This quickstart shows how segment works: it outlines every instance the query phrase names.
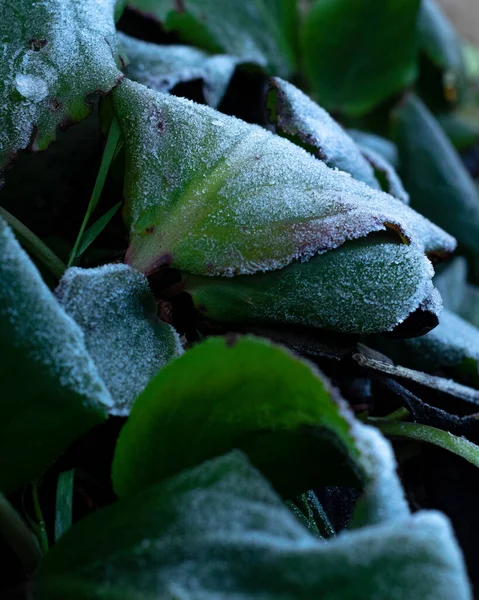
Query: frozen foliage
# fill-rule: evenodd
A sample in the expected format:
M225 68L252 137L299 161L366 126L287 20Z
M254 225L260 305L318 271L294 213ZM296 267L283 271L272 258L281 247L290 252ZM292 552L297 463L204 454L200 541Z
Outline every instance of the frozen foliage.
M177 31L182 39L209 50L222 52L239 58L244 62L252 62L268 69L273 73L285 76L293 70L295 65L294 47L295 43L296 8L294 2L281 0L247 0L243 1L233 0L181 0L129 0L128 5L160 20L165 29Z
M98 91L106 93L116 84L121 74L116 66L117 44L115 36L114 13L117 2L113 0L19 0L11 1L5 0L0 3L0 100L0 168L10 161L17 151L30 146L34 149L44 149L55 138L57 126L66 126L86 116L90 108L87 102L87 96Z
M146 278L126 265L108 265L93 269L70 268L65 274L56 291L56 296L66 312L75 320L84 332L86 346L114 400L110 414L126 416L136 398L151 378L168 362L180 354L182 350L178 335L171 326L158 320L156 316L157 308Z
M186 100L152 91L141 85L126 80L114 90L114 105L125 139L127 166L125 183L126 217L131 229L131 241L126 262L148 275L166 263L196 274L219 275L249 274L282 268L297 259L307 260L316 254L338 247L346 241L366 236L369 232L393 229L411 242L411 248L433 253L453 251L455 244L454 239L401 202L356 180L348 174L328 167L294 144L263 129Z
M120 33L118 37L128 59L127 73L129 78L148 87L164 93L170 92L177 84L199 80L203 81L203 92L204 98L209 105L214 107L218 106L228 86L237 65L240 62L238 58L226 55L211 55L194 47L179 45L159 45L142 41Z
M472 598L461 554L447 519L437 512L425 512L351 532L345 532L326 543L318 540L303 527L261 476L236 452L203 464L164 483L130 496L84 520L67 533L47 555L37 577L38 599L56 600L67 597L74 588L76 600L86 600L94 595L111 598L193 598L197 600L250 598L254 600L306 600L314 598L333 600L353 600L359 597L377 600L432 600L445 599L468 600Z
M6 492L27 481L62 452L67 445L90 427L104 419L112 401L93 361L86 350L82 331L70 317L66 315L46 286L25 252L21 248L5 222L0 217L0 353L2 357L0 365L0 378L2 382L2 401L0 405L0 488Z
M392 330L423 304L428 311L438 315L441 307L439 295L431 283L434 268L421 250L413 246L369 238L346 244L339 248L316 257L305 263L296 262L281 270L268 273L237 277L233 279L185 276L186 287L192 295L196 305L210 318L221 321L252 322L277 322L301 324L353 333L368 333Z
M270 116L280 134L284 135L293 141L297 141L330 167L350 173L354 178L364 182L378 190L380 186L374 175L373 169L357 147L355 143L339 124L322 108L296 87L280 78L272 78L269 85L268 96L268 106L270 110Z
M468 283L467 280L467 261L462 257L456 257L434 280L444 300L444 306L457 314L479 329L479 287Z
M382 189L391 195L397 198L406 204L409 204L409 195L404 188L401 180L395 170L389 162L383 158L383 156L375 151L364 146L358 145L364 158L368 161L374 170L376 177L380 183Z
M350 137L359 145L363 148L371 150L380 155L394 168L398 168L399 164L398 150L394 143L387 139L369 132L353 129L348 129L347 132Z

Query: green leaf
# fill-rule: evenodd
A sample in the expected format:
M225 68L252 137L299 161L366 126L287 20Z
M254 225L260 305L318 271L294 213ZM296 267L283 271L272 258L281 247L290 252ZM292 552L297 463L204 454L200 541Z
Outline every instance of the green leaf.
M436 276L434 281L438 288L443 299L444 306L457 314L477 328L479 328L479 287L468 283L467 280L467 263L463 257L457 257Z
M181 342L173 327L158 320L156 303L145 277L126 265L114 264L92 269L71 268L65 273L55 293L59 302L67 314L72 317L83 331L87 350L95 362L99 373L109 390L114 402L109 414L126 416L129 412L132 403L148 382L164 365L182 352Z
M459 156L445 135L435 118L418 98L411 94L404 101L395 114L395 133L401 161L401 172L406 188L410 194L413 207L455 236L462 247L468 251L473 264L472 277L478 279L479 273L479 196L474 182L463 165Z
M405 366L432 373L438 373L452 378L467 385L479 387L479 329L470 324L459 316L448 310L443 310L439 318L439 326L425 335L417 338L391 342L385 340L379 343L380 348L395 361Z
M220 103L233 75L237 65L242 61L236 57L227 55L211 55L201 50L189 46L177 45L169 45L163 46L138 40L120 33L119 40L128 57L127 75L130 79L160 92L168 93L178 84L198 80L202 81L203 96L207 104L216 108Z
M390 449L367 428L354 420L343 402L335 397L328 384L310 365L294 358L284 349L259 338L249 336L235 339L211 338L169 365L153 379L134 404L131 414L119 437L112 469L113 486L121 496L175 474L186 468L237 447L244 449L256 465L264 471L279 490L290 497L309 489L313 483L360 479L365 486L361 517L365 521L374 522L392 518L406 510Z
M297 144L303 147L325 163L328 167L335 168L349 173L356 179L364 182L376 189L380 189L379 183L374 176L374 171L368 162L362 155L355 143L336 121L323 109L297 88L291 84L279 78L271 78L269 84L267 95L267 103L270 113L270 120L275 124L277 132Z
M437 70L440 89L447 104L455 105L464 93L466 79L464 58L460 38L443 10L435 0L422 0L418 19L419 41L420 50L426 58ZM434 85L429 81L428 86ZM432 99L433 102L438 100Z
M227 278L184 275L185 288L191 295L196 306L207 318L221 322L244 323L284 322L352 333L390 332L417 310L432 315L432 327L437 323L436 316L440 309L440 298L429 279L433 273L432 267L421 251L409 246L391 241L387 238L368 238L351 242L303 263L296 262L281 270L260 274ZM422 331L415 330L413 334L420 335Z
M364 114L412 84L416 77L416 23L420 0L369 0L365 3L354 0L316 0L305 18L301 33L301 38L304 66L318 100L328 111L339 112L354 116Z
M426 252L446 252L454 249L454 240L399 201L354 179L347 174L330 168L290 142L263 129L186 100L158 93L129 81L125 81L114 91L114 105L125 140L127 170L125 182L125 215L130 231L130 247L125 261L147 275L168 264L195 274L218 275L249 274L283 267L298 259L306 260L315 255L337 247L347 240L362 237L373 231L392 229Z
M2 394L0 404L0 488L8 493L35 476L80 435L105 419L112 400L85 346L82 331L62 310L26 254L20 247L5 222L0 217L0 254L2 258L0 265L0 317L2 324L0 340Z
M294 71L296 64L296 53L297 17L296 0L245 0L241 2L234 0L159 0L129 0L129 5L161 21L164 29L177 32L182 39L212 52L222 52L239 58L244 62L250 62L260 65L272 73L285 76Z
M96 0L85 0L79 3L72 0L47 0L43 2L32 2L28 0L17 0L13 2L2 2L0 9L0 36L4 45L0 70L0 169L10 162L18 151L26 149L43 150L55 139L57 127L63 128L86 117L90 110L87 96L99 92L106 94L116 85L122 76L116 64L118 52L115 34L114 16L118 16L123 2L108 0L100 3Z
M355 129L346 129L348 135L362 148L374 151L377 154L381 155L393 168L397 169L399 165L399 160L397 148L395 144L389 140L385 138L368 131L364 131Z
M45 559L37 575L34 589L39 600L86 600L95 597L113 600L145 600L153 598L212 598L266 600L306 600L326 597L332 600L353 600L359 597L393 600L420 600L440 598L472 599L462 557L447 519L439 513L430 511L399 517L394 522L344 533L326 543L317 539L302 526L265 481L238 453L231 453L124 499L81 522L65 535Z
M59 474L57 486L55 509L55 543L67 531L69 530L72 525L73 496L74 488L75 469L71 469Z

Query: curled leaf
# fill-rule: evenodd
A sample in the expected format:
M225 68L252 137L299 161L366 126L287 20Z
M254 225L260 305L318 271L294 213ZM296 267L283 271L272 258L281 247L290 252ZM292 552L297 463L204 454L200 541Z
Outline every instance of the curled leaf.
M0 69L0 170L22 149L44 150L55 139L57 126L65 127L86 117L90 110L88 96L97 92L108 93L118 82L123 77L117 66L118 54L114 18L118 17L124 2L116 0L85 0L81 2L70 0L47 0L43 2L32 2L28 0L15 0L15 2L2 2L0 6L0 36L3 42Z
M224 94L240 60L236 57L225 55L211 55L201 50L189 46L175 45L167 45L163 46L142 41L121 33L117 36L128 58L127 74L129 78L148 87L164 93L170 92L177 84L199 80L203 82L203 95L207 104L214 107L218 106Z
M135 399L154 375L168 362L182 353L181 343L173 327L158 320L156 302L150 291L146 278L126 265L108 265L94 269L71 268L65 273L55 293L61 305L83 330L85 338L85 344L110 392L115 404L110 410L110 414L127 416Z

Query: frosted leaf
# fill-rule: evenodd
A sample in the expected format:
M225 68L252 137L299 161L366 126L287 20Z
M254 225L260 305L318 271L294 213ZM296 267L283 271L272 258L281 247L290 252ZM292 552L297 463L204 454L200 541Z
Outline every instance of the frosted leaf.
M139 84L126 80L114 90L114 105L125 139L127 170L125 180L125 216L130 229L130 245L126 261L147 275L168 264L196 274L221 275L248 274L281 268L298 259L307 260L316 254L336 248L348 240L364 237L371 232L392 228L410 241L412 247L434 253L452 251L456 245L454 239L401 202L356 180L346 173L331 169L294 144L259 127L222 114L208 107L150 90Z
M354 129L346 129L348 135L359 145L363 148L366 148L373 151L377 154L379 154L396 169L399 167L399 160L397 148L395 144L389 140L373 133Z
M183 352L177 333L171 326L158 320L156 316L157 308L146 278L126 265L107 265L93 269L70 268L64 275L55 293L64 310L74 319L84 332L85 344L112 396L114 404L109 414L127 416L133 402L149 381L163 366Z
M266 322L300 324L352 333L366 333L392 331L431 297L437 299L438 295L431 282L433 266L420 250L412 246L374 239L366 239L347 243L339 248L316 257L305 263L296 262L281 270L252 276L241 276L230 279L184 275L186 289L192 296L196 306L210 319L227 322L262 323ZM425 309L436 316L440 311L440 304L430 306Z
M159 45L142 41L119 33L118 38L128 58L127 74L130 79L160 92L169 93L177 84L197 80L203 81L203 95L207 104L214 107L219 105L240 60L234 57L226 55L211 55L203 51L189 46L175 45Z
M322 108L296 87L280 78L271 78L267 94L267 103L270 113L270 118L275 125L278 133L297 143L313 154L331 168L336 168L351 174L354 178L364 182L376 189L381 189L379 184L374 175L374 170L353 141L343 128Z
M346 483L364 488L356 523L373 523L400 518L409 512L396 471L396 463L389 443L376 431L355 420L349 408L323 375L312 366L266 340L245 335L232 340L227 338L211 338L193 349L167 367L155 377L134 404L131 414L120 435L112 469L112 477L116 491L121 496L138 490L234 448L243 448L253 462L285 497L295 496L315 485L328 485ZM198 430L198 422L204 423Z
M409 204L409 195L406 190L405 190L401 180L392 165L385 160L382 155L373 150L358 144L358 146L363 156L369 163L373 169L376 177L380 184L381 189L400 200L405 204Z
M479 329L469 323L449 310L444 310L439 317L439 325L433 330L421 337L384 344L384 351L395 361L405 366L436 374L445 374L462 383L479 387Z
M479 391L456 382L452 380L428 374L398 365L392 364L366 356L363 354L357 354L353 357L361 366L369 368L397 379L421 385L456 398L472 405L479 406Z
M296 518L255 469L251 467L240 453L235 452L204 464L167 481L131 495L81 521L65 534L43 560L34 583L39 600L55 600L65 598L74 588L77 600L88 600L96 595L118 600L122 598L180 598L236 600L246 598L253 600L307 600L321 598L332 600L355 600L360 597L378 600L434 600L443 599L472 600L463 558L448 519L436 511L423 511L394 521L343 533L326 543L315 538Z
M460 313L461 307L463 303L465 294L465 290L467 283L467 262L465 258L458 256L451 261L438 273L434 279L434 283L443 298L444 307L454 312Z
M82 331L62 309L43 281L27 255L21 248L5 222L0 217L0 353L2 357L0 364L0 378L2 385L0 408L0 488L6 493L27 482L61 454L69 444L86 431L106 418L108 408L112 406L112 400L86 348Z
M10 162L18 151L24 149L43 150L55 139L57 126L63 128L87 116L90 110L87 97L95 92L108 93L122 76L117 67L118 51L115 33L114 17L118 16L124 2L120 0L36 0L16 0L0 2L0 37L3 43L0 50L0 169Z
M181 39L212 52L221 52L238 57L244 62L251 62L266 68L273 73L286 76L294 70L296 62L295 52L297 31L297 14L296 3L290 0L240 0L181 0L129 0L128 4L148 16L160 20L165 31L176 31Z

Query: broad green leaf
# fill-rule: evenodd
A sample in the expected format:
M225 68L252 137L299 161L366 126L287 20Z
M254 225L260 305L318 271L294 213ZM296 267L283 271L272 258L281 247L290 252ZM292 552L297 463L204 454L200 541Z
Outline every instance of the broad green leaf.
M478 279L479 272L479 195L472 179L463 165L459 156L434 117L417 97L409 94L395 114L395 132L401 160L401 172L406 188L410 194L413 207L455 236L460 246L467 250L473 263L472 277Z
M291 84L279 78L271 78L267 94L267 104L270 115L270 119L276 127L277 132L281 135L303 147L325 163L328 167L335 168L350 173L354 178L364 182L376 189L381 189L374 175L374 171L354 142L336 121L323 109L297 88Z
M118 52L115 30L114 18L118 17L124 2L116 0L81 0L46 0L42 2L33 2L29 0L14 0L0 3L0 36L3 42L0 69L0 169L12 160L17 152L24 149L43 150L55 139L57 126L63 128L86 117L91 107L88 102L88 96L97 92L108 93L118 82L123 77L117 66Z
M139 600L185 598L204 600L212 598L266 600L307 600L321 598L332 600L354 600L359 598L374 598L378 600L432 600L443 599L468 600L472 598L462 557L449 523L441 513L427 511L399 518L395 521L341 534L333 540L322 542L309 533L276 495L265 480L237 453L232 453L123 499L77 524L60 541L45 558L34 583L34 591L39 600L88 600L93 597L115 600Z
M127 266L117 264L91 269L70 268L64 275L55 293L59 302L67 314L72 317L84 332L85 344L98 369L99 373L109 390L115 404L110 410L111 414L124 416L128 414L132 404L151 378L168 362L183 352L177 333L170 325L158 320L156 303L145 277Z
M409 195L404 188L402 182L394 168L382 155L374 150L361 146L359 143L358 146L363 156L370 164L374 171L375 177L378 181L382 190L397 198L406 204L409 204Z
M315 255L337 247L348 240L366 236L369 232L391 229L399 233L415 247L430 253L452 251L454 240L401 202L354 179L350 175L330 168L290 142L263 129L186 100L152 91L136 83L125 81L114 92L114 106L125 140L127 170L125 181L125 217L130 230L130 246L126 259L129 264L148 275L164 266L170 265L195 274L218 275L249 274L283 267L298 259L306 260Z
M479 330L459 316L446 309L440 314L438 327L421 337L399 341L389 342L385 340L380 343L380 347L388 356L401 365L435 374L442 374L455 380L479 388Z
M465 79L465 67L460 38L443 10L435 0L421 0L421 7L418 20L419 40L419 48L428 61L432 63L437 70L443 95L446 103L455 104L464 93Z
M406 505L396 475L391 451L375 433L354 420L345 406L318 372L283 349L259 338L249 336L236 339L211 338L169 365L153 379L134 404L129 420L121 431L114 458L112 476L115 488L121 496L168 477L236 447L244 449L256 465L264 471L279 490L286 495L296 495L309 489L311 485L346 477L345 464L349 466L366 487L360 517L367 522L384 520L404 513Z
M240 58L242 61L256 63L274 74L285 76L294 71L296 64L297 9L295 0L245 0L240 2L234 0L163 0L129 0L128 5L159 20L166 31L176 31L183 40L213 52L221 52Z
M237 66L241 61L235 57L227 55L211 55L201 50L189 46L177 45L161 45L145 42L120 33L118 37L128 59L127 75L132 80L164 93L170 92L177 84L199 80L203 81L203 95L206 102L209 106L217 107L220 103Z
M432 266L419 249L385 239L365 239L347 243L339 248L315 257L304 263L296 262L283 269L267 273L227 278L184 275L185 287L192 297L197 308L208 318L222 322L245 323L284 322L352 333L367 333L391 331L417 310L434 315L440 312L440 297L430 281L433 271ZM438 322L433 318L432 327Z
M354 0L316 0L305 18L301 33L301 40L304 66L319 103L333 113L339 112L354 116L364 114L412 84L416 77L416 23L420 0L369 0L365 3Z
M0 488L6 493L27 482L61 454L69 444L86 431L106 418L112 400L85 346L82 330L64 312L46 286L25 252L21 248L4 221L0 217L0 317L1 325L0 342L2 390L0 404Z
M478 123L479 110L475 111L466 108L462 111L455 111L452 113L443 113L435 116L444 132L456 149L460 152L464 152L479 143L479 121Z
M444 306L457 314L479 329L479 287L468 283L467 280L467 263L463 257L456 257L452 262L435 277L434 281L443 298Z

